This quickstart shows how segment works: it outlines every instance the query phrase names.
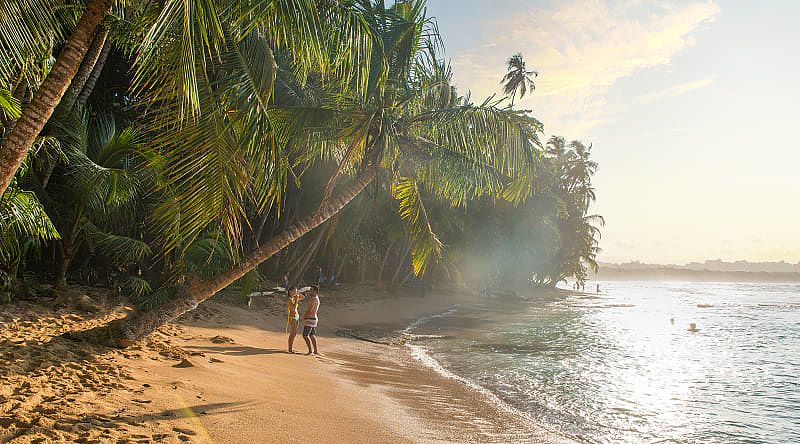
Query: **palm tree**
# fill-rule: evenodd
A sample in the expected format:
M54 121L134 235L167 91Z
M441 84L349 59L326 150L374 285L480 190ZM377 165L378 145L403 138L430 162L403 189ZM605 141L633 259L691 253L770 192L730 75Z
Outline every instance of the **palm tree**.
M415 273L421 274L429 261L441 255L442 245L433 230L422 197L431 196L459 207L475 197L505 193L511 199L520 200L530 188L534 166L539 157L539 121L489 101L476 105L456 96L449 67L436 57L438 41L433 21L425 16L424 1L418 0L385 5L381 2L358 1L361 20L367 24L375 39L370 46L366 69L349 74L356 79L344 87L330 77L316 88L313 81L323 79L315 73L303 74L299 83L280 85L292 99L275 96L276 106L267 106L262 75L274 69L247 70L261 75L241 76L242 60L252 61L271 50L263 40L241 41L241 46L232 47L235 64L213 67L218 82L210 88L197 88L196 101L203 113L195 123L183 126L157 125L157 144L164 148L163 166L169 177L169 191L177 199L156 210L156 219L163 232L178 234L164 244L169 250L191 242L211 224L218 225L230 240L240 234L239 209L246 198L266 206L280 197L284 176L291 173L290 158L298 165L320 159L334 159L336 164L317 210L289 225L285 230L245 255L222 273L208 279L187 278L184 284L172 289L172 299L149 311L140 311L87 335L123 346L193 308L243 276L276 253L337 214L377 178L389 188L412 239L411 259ZM188 109L188 101L171 105L162 119ZM298 87L315 89L310 98L299 100ZM343 187L336 187L343 177L351 177ZM175 225L176 216L187 222ZM222 102L221 112L212 110ZM245 50L247 57L235 56Z
M239 42L255 30L279 47L292 49L294 56L306 67L320 64L321 42L346 36L353 46L349 56L343 57L339 66L346 70L357 69L358 42L365 40L357 35L359 22L345 19L329 36L320 33L320 13L328 13L335 18L341 16L335 12L357 9L349 5L325 4L302 0L253 2L245 0L230 0L221 2L188 1L184 2L129 2L132 9L141 15L132 20L144 30L141 40L130 40L137 45L136 84L138 93L147 90L158 92L146 97L151 101L161 101L179 96L183 99L176 110L181 119L198 117L200 91L203 81L198 74L209 60L219 55L226 43ZM90 0L63 46L54 65L0 146L0 194L4 191L36 138L42 130L78 71L93 41L101 48L104 31L98 34L94 31L111 9L113 0ZM10 54L9 60L0 61L0 86L27 68L31 48L51 49L64 34L64 17L55 11L74 10L72 5L64 5L59 0L14 1L0 3L0 49ZM89 74L102 49L84 65ZM46 48L41 48L45 36L52 37ZM259 99L268 98L271 90L264 90ZM273 58L269 57L263 64L267 67ZM76 82L85 83L83 76Z
M116 262L132 262L150 255L151 251L147 244L139 240L107 232L103 228L115 219L126 219L131 212L131 207L141 200L145 181L142 166L147 160L143 154L141 135L133 128L118 129L114 117L109 114L100 112L90 119L87 109L77 106L58 126L58 134L66 161L59 174L54 178L50 193L58 198L48 198L46 202L49 211L60 230L61 239L57 241L59 260L56 266L55 286L60 289L66 287L66 275L73 259L83 244L89 244Z
M22 110L21 115L5 137L0 148L0 195L5 191L38 136L42 130L75 76L89 48L97 27L111 8L113 0L89 0L80 19L62 48L55 63L29 103ZM9 1L0 6L0 20L3 30L0 34L0 48L8 49L12 60L24 63L28 55L23 51L28 47L37 45L42 43L30 41L42 38L42 34L24 32L32 23L52 29L58 27L57 19L50 9L50 2L30 2ZM20 27L10 26L6 24L16 24L24 19L25 25ZM4 63L3 69L9 67Z
M517 92L519 92L521 99L527 92L528 88L534 91L535 85L534 78L539 75L535 70L526 70L526 64L521 53L518 53L511 56L507 62L507 72L502 81L504 94L511 95L511 104L513 105Z
M23 261L28 251L39 246L42 241L59 239L59 233L34 192L25 190L18 186L18 179L24 178L29 172L29 162L23 162L22 166L12 180L6 192L0 196L0 295L12 288L4 288L14 283ZM34 150L41 148L42 144L53 142L49 139L39 141Z

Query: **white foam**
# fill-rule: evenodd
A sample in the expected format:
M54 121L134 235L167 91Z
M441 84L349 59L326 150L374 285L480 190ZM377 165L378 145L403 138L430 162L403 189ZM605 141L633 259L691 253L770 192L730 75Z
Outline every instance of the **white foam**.
M441 313L423 317L416 320L410 324L404 329L400 333L407 334L411 334L410 332L414 329L433 319L448 316L455 314L458 310L459 304L455 304L450 307L445 311Z
M461 376L447 369L437 360L431 355L429 349L425 346L409 343L404 344L410 351L410 355L418 362L434 371L438 374L444 377L461 382L468 387L484 396L495 406L502 411L514 415L523 419L538 427L546 428L529 415L515 408L503 400L490 390L475 382L467 378ZM410 331L433 319L449 316L457 312L457 305L454 305L444 312L440 314L424 317L413 322L401 332L406 335L415 336ZM427 336L434 337L434 335L418 335L418 337L423 337Z

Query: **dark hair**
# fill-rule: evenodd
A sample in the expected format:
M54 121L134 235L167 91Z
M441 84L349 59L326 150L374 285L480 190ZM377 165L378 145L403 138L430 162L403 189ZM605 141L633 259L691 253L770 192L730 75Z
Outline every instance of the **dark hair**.
M313 291L317 292L319 291L319 287L316 285L312 285L314 284L310 285L309 284L309 288L315 290Z

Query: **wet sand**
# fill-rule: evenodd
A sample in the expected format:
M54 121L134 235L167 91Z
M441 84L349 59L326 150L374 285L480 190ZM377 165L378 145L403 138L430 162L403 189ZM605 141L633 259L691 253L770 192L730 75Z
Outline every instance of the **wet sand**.
M36 306L16 305L0 308L0 442L27 443L50 442L129 442L302 443L313 442L346 443L566 442L497 405L493 400L456 379L446 377L418 363L403 346L385 345L336 336L342 328L377 340L382 334L400 329L422 316L440 313L466 297L458 292L417 297L396 297L363 289L322 292L319 340L322 357L286 353L285 316L279 299L259 300L249 309L211 300L174 325L167 325L141 343L124 350L113 350L72 343L55 337L64 331L89 327L124 314L124 309L112 300L101 313L53 312ZM306 350L302 338L298 335L295 350Z

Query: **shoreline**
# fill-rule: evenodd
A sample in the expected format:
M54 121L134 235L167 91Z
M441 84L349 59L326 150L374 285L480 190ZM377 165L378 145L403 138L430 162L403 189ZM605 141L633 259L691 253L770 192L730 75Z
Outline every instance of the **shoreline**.
M461 379L445 376L414 358L411 347L379 344L336 336L338 330L356 328L385 334L406 329L421 318L438 315L459 302L468 302L473 296L451 291L425 297L381 295L365 287L322 293L319 339L321 357L286 354L285 319L275 305L247 309L211 300L177 323L164 326L140 344L125 350L96 349L94 357L65 356L78 353L76 346L53 338L75 321L83 325L106 321L110 314L87 320L87 316L39 312L40 324L0 311L0 363L14 351L22 358L34 361L41 376L28 368L6 368L0 372L0 440L17 444L39 442L107 442L284 443L288 442L373 443L441 443L486 442L559 443L568 441L505 409L492 399L487 389L478 390ZM70 391L70 381L90 377L103 380L100 385L84 384ZM27 395L27 389L37 396L19 415L15 410ZM18 335L28 336L39 331L38 344L15 342ZM53 321L48 315L60 318L54 331L40 332ZM301 336L295 340L296 350L306 349ZM118 306L114 316L122 314Z

